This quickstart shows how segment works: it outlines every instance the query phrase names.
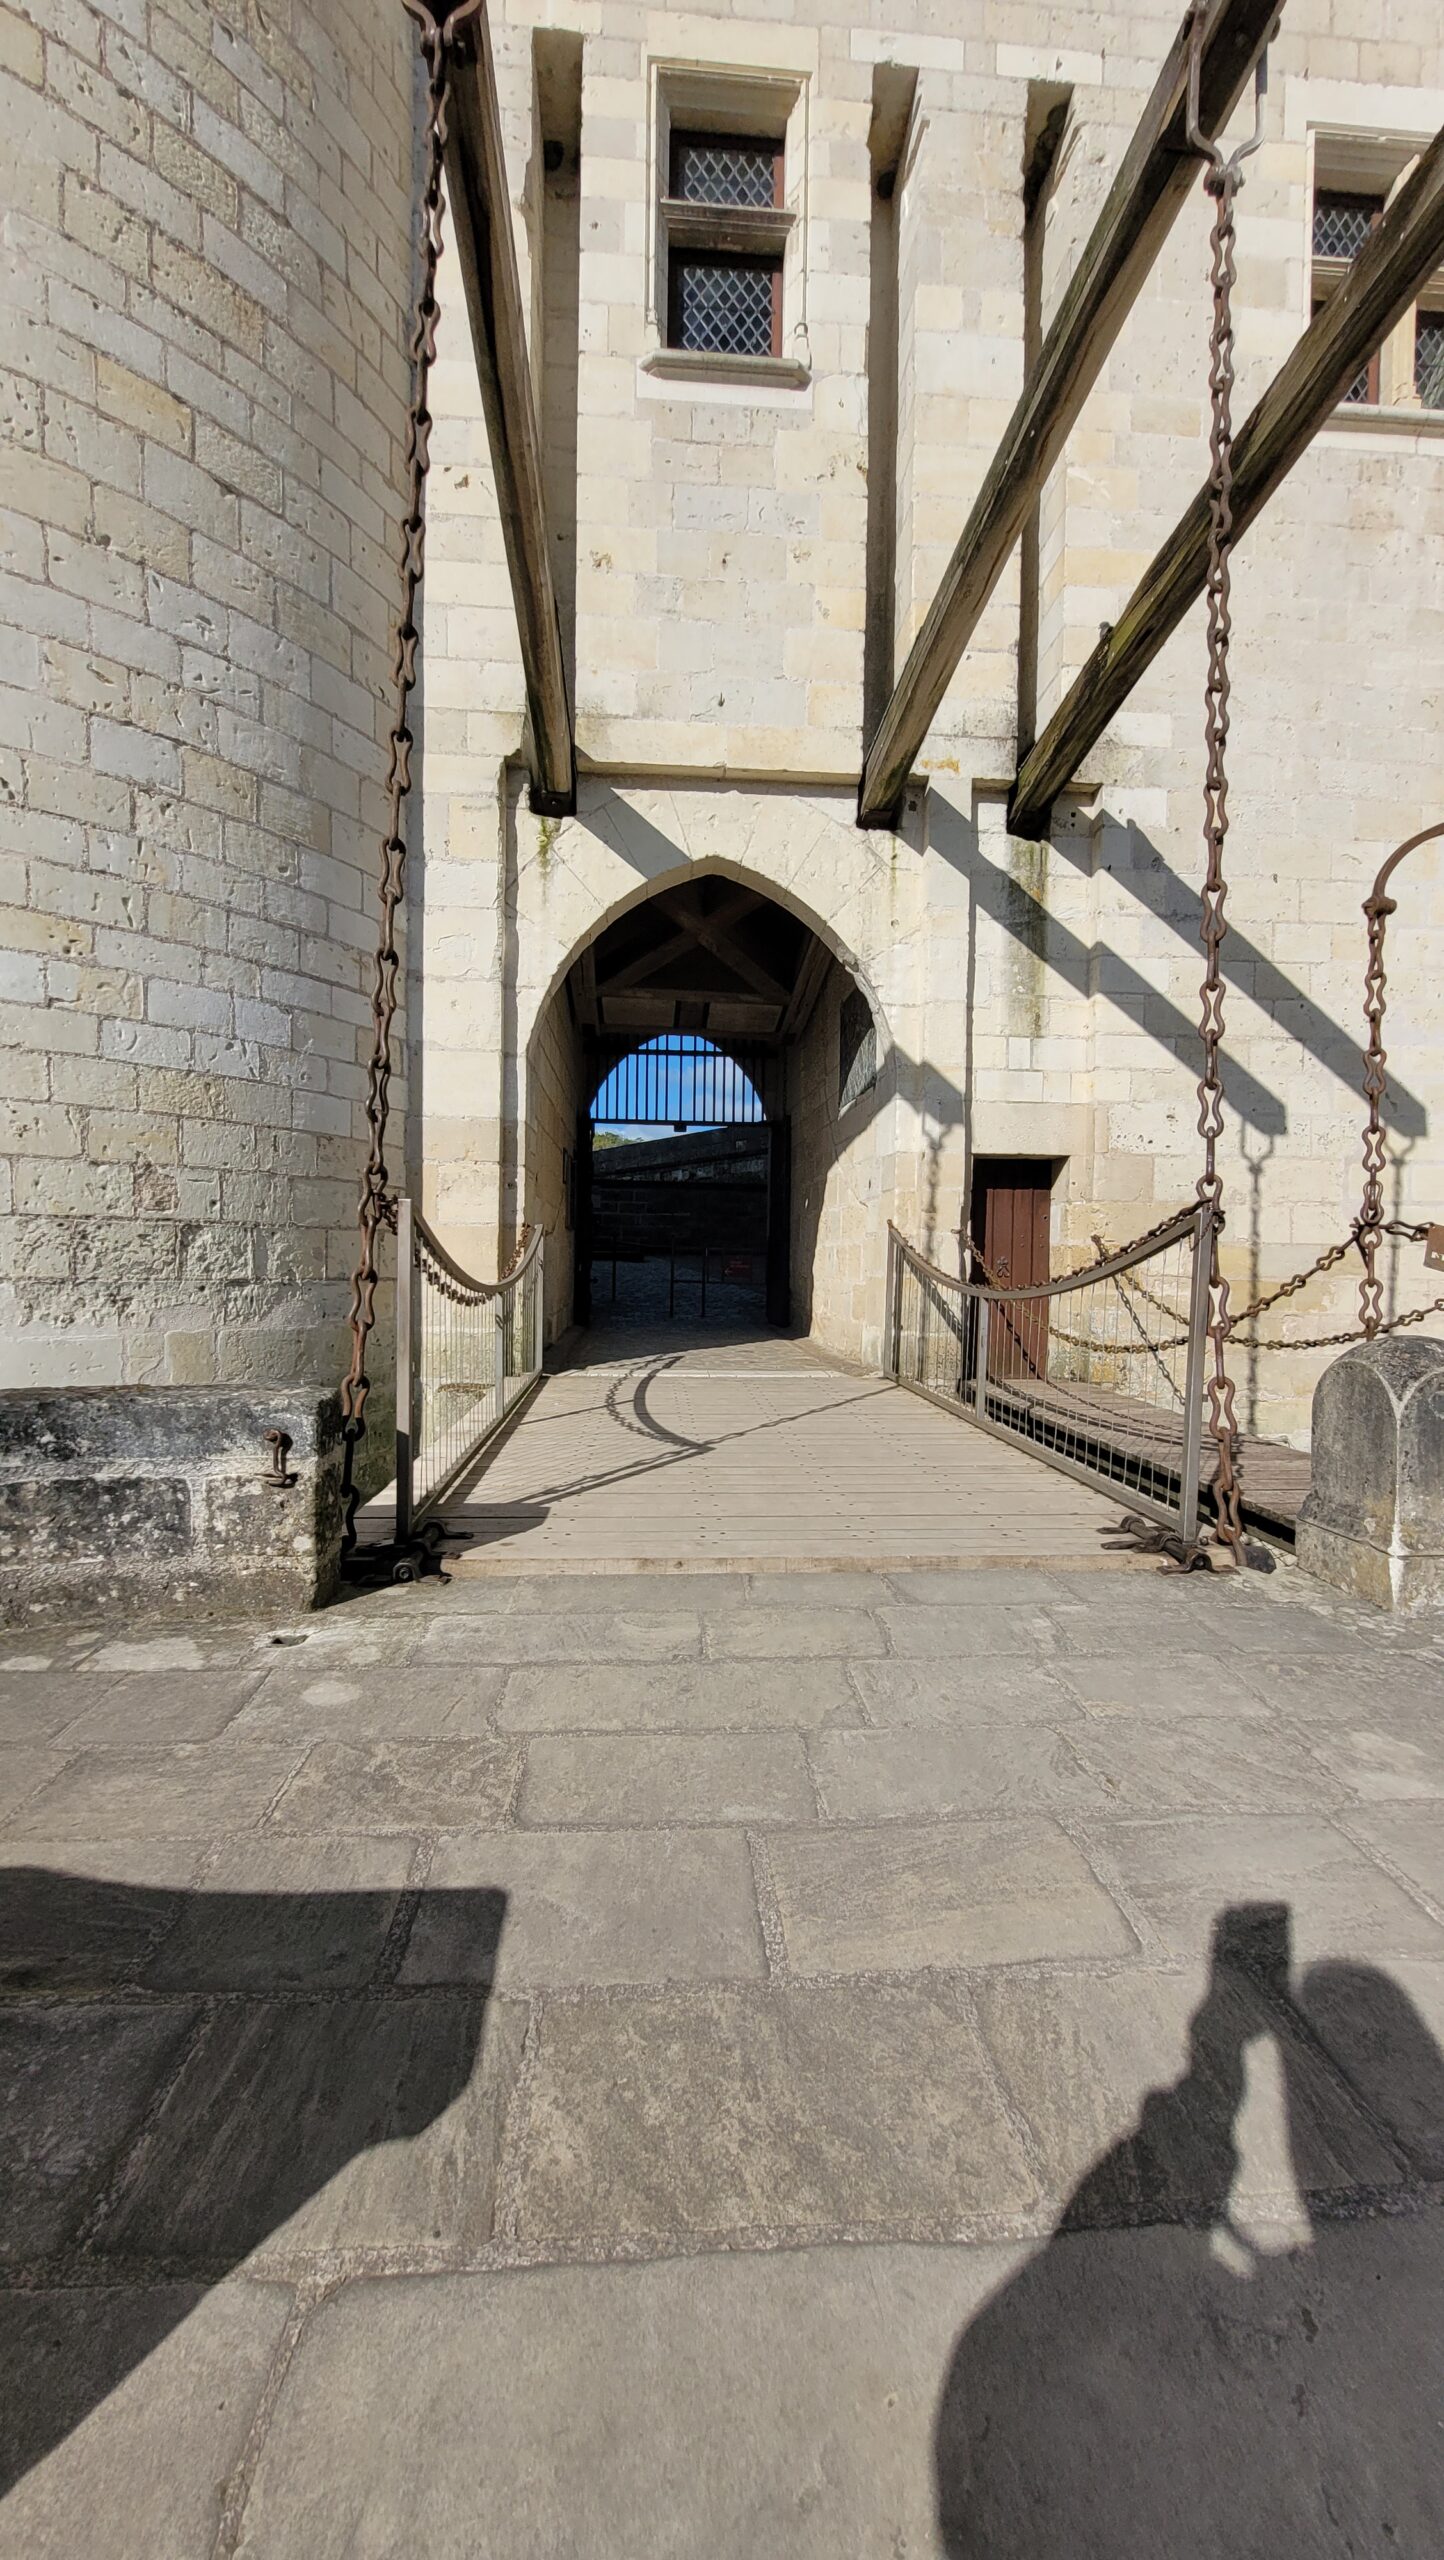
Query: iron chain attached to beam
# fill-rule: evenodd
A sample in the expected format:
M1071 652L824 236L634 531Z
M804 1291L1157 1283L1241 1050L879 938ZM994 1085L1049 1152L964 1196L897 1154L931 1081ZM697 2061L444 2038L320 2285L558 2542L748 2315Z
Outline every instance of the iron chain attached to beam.
M1224 1013L1221 947L1227 931L1224 856L1228 825L1227 745L1230 711L1232 494L1233 290L1235 278L1235 206L1243 159L1261 143L1266 55L1256 73L1256 117L1252 136L1228 158L1202 130L1198 114L1199 69L1207 7L1198 6L1191 27L1188 115L1188 140L1210 163L1204 183L1217 208L1211 234L1210 445L1207 628L1205 831L1206 861L1201 927L1207 969L1201 990L1203 1070L1198 1089L1205 1160L1196 1195L1212 1213L1209 1225L1209 1422L1217 1453L1213 1492L1219 1537L1240 1567L1244 1563L1238 1424L1226 1357L1230 1326L1228 1286L1221 1267L1222 1183L1216 1156L1223 1125L1222 1048Z
M424 569L425 503L432 419L427 400L439 312L435 293L443 230L443 164L453 47L458 28L478 12L483 0L460 0L450 9L435 10L423 0L403 0L418 26L428 83L424 147L425 176L418 236L419 279L409 346L412 384L406 431L407 509L401 528L400 560L402 596L393 637L394 710L390 734L387 824L381 847L379 920L371 999L373 1033L366 1104L369 1144L358 1208L358 1257L352 1280L350 1365L342 1384L344 1551L355 1545L355 1451L365 1432L365 1409L371 1383L365 1365L379 1279L378 1246L381 1229L395 1220L385 1152L400 962L395 933L403 896L406 854L405 821L414 741L408 718L419 642L416 613Z

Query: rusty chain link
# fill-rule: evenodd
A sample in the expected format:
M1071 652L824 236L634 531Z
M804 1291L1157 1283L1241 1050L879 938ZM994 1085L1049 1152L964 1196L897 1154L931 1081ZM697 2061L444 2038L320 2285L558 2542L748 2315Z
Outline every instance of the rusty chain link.
M386 1153L393 1033L399 998L398 916L404 892L406 851L405 822L414 741L409 719L419 640L416 613L424 569L425 505L432 419L428 404L430 370L435 357L438 314L436 284L443 232L443 164L452 56L457 29L478 13L483 0L459 0L453 7L403 0L417 26L427 77L423 187L418 234L419 278L408 350L412 376L404 455L409 489L400 542L401 601L393 633L393 714L389 740L388 807L380 861L380 910L371 995L372 1037L365 1110L370 1139L358 1207L358 1250L350 1306L351 1358L342 1389L344 1551L355 1546L355 1451L365 1432L365 1411L370 1385L366 1362L379 1280L378 1245L381 1229L395 1224Z
M1234 202L1239 181L1236 164L1215 159L1204 181L1217 206L1211 236L1212 318L1209 381L1211 403L1207 625L1205 829L1206 865L1200 926L1207 964L1201 991L1201 1029L1204 1057L1199 1087L1199 1131L1204 1141L1204 1168L1197 1185L1197 1199L1211 1210L1208 1332L1212 1358L1208 1381L1209 1425L1218 1452L1212 1489L1218 1536L1243 1563L1239 1435L1226 1349L1231 1329L1228 1285L1221 1266L1222 1182L1216 1155L1223 1125L1222 1047L1224 1016L1221 946L1227 931L1224 856L1228 825L1226 752L1230 710L1229 652L1231 624L1233 322L1232 295L1235 271Z

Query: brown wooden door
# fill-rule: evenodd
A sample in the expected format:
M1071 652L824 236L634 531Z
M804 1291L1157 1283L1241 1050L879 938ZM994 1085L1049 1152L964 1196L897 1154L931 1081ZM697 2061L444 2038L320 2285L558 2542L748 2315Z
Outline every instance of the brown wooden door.
M1050 1207L1055 1168L1051 1159L982 1158L974 1166L970 1232L997 1283L1019 1288L1045 1283L1050 1277ZM1046 1300L994 1307L991 1318L988 1369L991 1377L1047 1376L1048 1306Z

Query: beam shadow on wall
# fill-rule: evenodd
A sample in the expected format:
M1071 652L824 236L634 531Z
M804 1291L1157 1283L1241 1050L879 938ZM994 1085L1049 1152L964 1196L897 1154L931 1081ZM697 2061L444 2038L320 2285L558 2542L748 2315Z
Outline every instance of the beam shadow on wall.
M64 2438L246 2258L294 2218L285 2253L488 2237L470 2225L490 2208L490 2177L457 2178L469 2158L485 2163L491 2073L476 2069L507 1904L501 1890L254 1893L172 1890L16 1864L0 1874L0 2497Z

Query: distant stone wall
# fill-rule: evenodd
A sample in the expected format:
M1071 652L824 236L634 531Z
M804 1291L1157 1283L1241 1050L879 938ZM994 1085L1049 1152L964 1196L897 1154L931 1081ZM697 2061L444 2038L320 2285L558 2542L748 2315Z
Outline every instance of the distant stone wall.
M333 1380L338 1375L359 1170L385 756L412 280L414 44L403 9L359 0L79 0L4 19L3 108L9 244L0 395L7 432L0 649L0 799L5 807L0 1035L3 1380L20 1385ZM400 1163L405 1081L392 1088Z

